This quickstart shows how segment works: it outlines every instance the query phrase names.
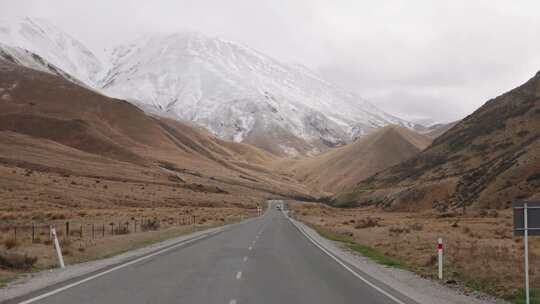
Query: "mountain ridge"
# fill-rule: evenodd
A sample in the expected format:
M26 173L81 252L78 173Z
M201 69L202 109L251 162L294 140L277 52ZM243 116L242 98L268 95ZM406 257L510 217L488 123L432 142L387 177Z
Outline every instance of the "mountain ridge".
M330 192L341 192L352 188L364 179L380 171L416 155L431 143L431 139L426 136L401 127L391 125L379 129L347 145L331 149L316 156L295 161L283 161L277 166L286 172L291 172L294 177L301 182L312 187L315 191Z
M70 75L107 95L130 101L148 112L203 126L222 139L255 144L277 155L286 156L313 154L331 147L343 145L380 127L390 124L396 124L415 129L414 124L385 113L361 98L327 81L306 67L286 64L248 47L223 39L192 32L165 34L152 34L115 47L110 64L102 62L84 45L48 22L40 19L24 18L12 29L4 25L0 25L0 41L31 51Z
M540 110L540 74L535 75L524 84L488 101L481 107L434 140L431 146L416 156L397 165L378 173L363 181L353 190L339 194L334 197L334 204L350 206L375 204L390 209L436 209L440 211L472 208L508 208L513 201L527 198L540 192Z

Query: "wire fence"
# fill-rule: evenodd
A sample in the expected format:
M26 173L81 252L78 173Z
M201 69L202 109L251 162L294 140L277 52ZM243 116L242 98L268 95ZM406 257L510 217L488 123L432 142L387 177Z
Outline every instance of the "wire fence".
M209 219L203 216L189 215L190 216L169 217L160 219L156 217L148 218L134 218L115 220L99 221L95 222L89 221L53 221L46 223L16 224L0 224L0 235L7 236L6 241L16 244L24 242L37 243L45 243L52 242L51 227L55 227L58 238L66 240L69 239L76 239L80 240L85 239L93 240L107 237L141 232L154 231L175 227L201 224L205 224ZM229 219L221 218L215 220L225 223ZM238 219L243 218L238 215Z

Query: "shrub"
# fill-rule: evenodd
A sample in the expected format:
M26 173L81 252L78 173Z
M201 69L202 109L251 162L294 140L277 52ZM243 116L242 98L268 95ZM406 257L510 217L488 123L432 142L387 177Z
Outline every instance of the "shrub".
M67 247L71 246L72 243L71 240L66 238L66 239L61 240L61 247Z
M11 238L4 240L4 244L5 248L9 250L10 249L15 248L17 245L17 243L15 239Z
M144 231L155 230L159 230L160 226L159 220L155 219L153 220L144 221L141 225L141 229Z
M368 216L366 218L359 220L355 226L356 229L360 229L374 227L380 226L379 225L380 218L373 218Z
M397 226L393 226L389 228L389 233L392 234L410 233L410 229L405 227Z
M32 268L35 263L37 262L38 258L36 257L30 257L25 254L25 255L18 254L14 253L0 253L0 268L13 269L19 269L23 270Z
M123 225L114 229L115 233L115 234L120 235L125 235L130 233L129 229L127 225Z
M409 228L414 231L422 231L424 227L421 223L415 223L411 225L410 224Z

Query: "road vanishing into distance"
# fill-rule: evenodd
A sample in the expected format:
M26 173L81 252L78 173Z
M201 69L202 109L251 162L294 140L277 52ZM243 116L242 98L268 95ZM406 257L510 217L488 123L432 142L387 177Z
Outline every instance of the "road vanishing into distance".
M416 303L386 286L377 282L359 270L327 252L288 219L286 215L275 207L280 201L269 202L268 210L261 216L227 228L217 233L203 237L162 253L110 269L105 273L80 278L30 295L13 303L79 304L88 303L96 304L173 303L230 304L255 303L259 304L270 303L321 304L326 303L407 304Z

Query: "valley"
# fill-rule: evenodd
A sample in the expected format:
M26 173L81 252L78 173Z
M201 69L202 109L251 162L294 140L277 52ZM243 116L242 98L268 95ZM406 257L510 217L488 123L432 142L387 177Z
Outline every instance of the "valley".
M368 257L385 267L409 270L452 292L463 293L478 301L519 301L523 286L523 239L512 235L512 203L540 199L540 72L520 86L490 100L461 121L421 125L384 112L361 97L327 81L304 66L283 63L249 47L217 37L191 32L152 34L115 46L108 56L99 56L79 41L45 20L25 17L14 24L0 24L0 288L30 282L35 272L58 267L49 226L56 226L68 266L109 258L157 243L191 237L198 242L170 253L184 257L177 262L203 280L223 279L205 267L192 270L186 261L200 262L199 256L228 271L239 263L237 255L249 238L251 252L265 228L270 234L254 257L267 272L255 277L258 282L291 270L287 256L298 265L296 285L307 273L315 286L324 286L324 273L336 278L335 289L309 294L315 302L363 292L379 303L415 303L405 295L392 296L393 292L374 293L378 285L360 285L309 243L296 219L348 251ZM539 287L540 242L530 239L531 285ZM436 281L436 239L442 237L447 248L444 281ZM159 258L159 269L143 266L166 282L172 281ZM191 300L210 297L196 288L186 288ZM247 263L247 253L243 261L254 274L256 266ZM322 250L339 264L343 260ZM287 283L275 285L286 293ZM218 291L228 294L235 286ZM112 291L103 298L119 296Z

